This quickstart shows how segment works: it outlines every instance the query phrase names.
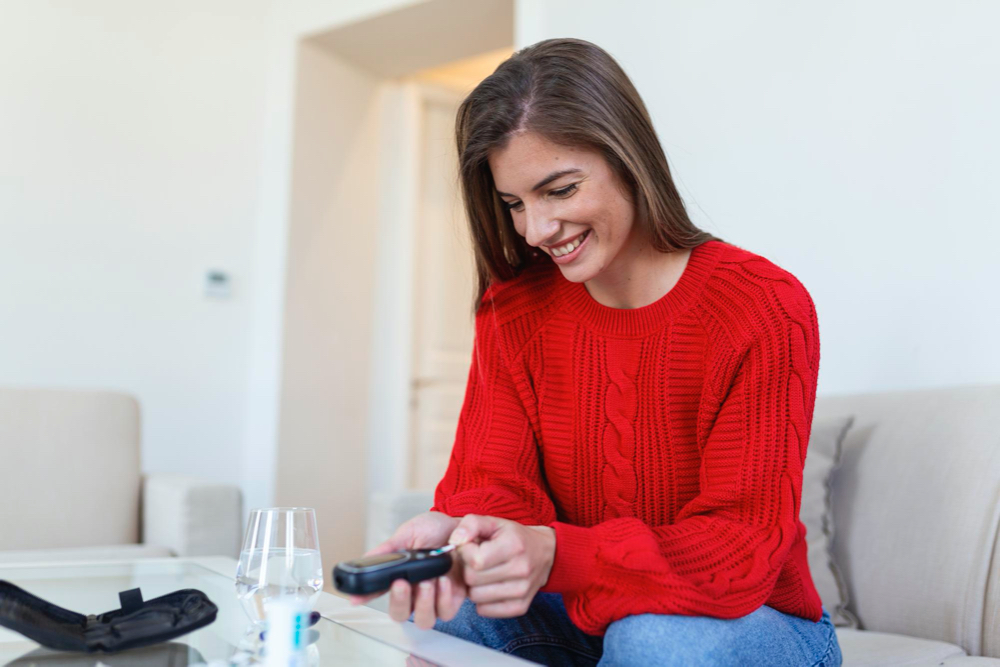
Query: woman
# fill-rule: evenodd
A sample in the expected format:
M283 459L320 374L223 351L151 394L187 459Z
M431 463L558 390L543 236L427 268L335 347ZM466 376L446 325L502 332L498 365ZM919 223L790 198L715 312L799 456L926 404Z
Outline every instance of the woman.
M629 79L607 52L583 40L559 39L541 42L515 53L463 101L457 117L457 139L464 199L475 247L478 278L475 348L453 453L431 511L412 519L372 553L457 544L459 557L450 575L415 587L398 580L390 591L390 614L544 664L840 665L838 640L808 572L804 526L798 521L803 467L811 425L819 361L818 323L810 295L795 277L769 261L699 230L687 216L646 109Z

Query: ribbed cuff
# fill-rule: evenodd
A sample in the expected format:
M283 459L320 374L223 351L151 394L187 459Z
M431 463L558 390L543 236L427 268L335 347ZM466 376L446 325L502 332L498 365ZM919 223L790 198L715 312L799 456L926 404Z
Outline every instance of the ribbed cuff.
M555 530L556 544L554 562L547 583L539 590L543 592L562 593L575 593L590 585L595 580L597 561L597 541L593 529L576 526L560 522L554 522L549 525Z

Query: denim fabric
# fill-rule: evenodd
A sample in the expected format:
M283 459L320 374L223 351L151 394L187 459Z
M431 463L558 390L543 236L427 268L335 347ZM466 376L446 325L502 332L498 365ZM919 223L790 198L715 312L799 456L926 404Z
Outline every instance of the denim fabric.
M753 665L809 667L833 667L841 665L841 652L830 616L825 609L821 620L817 622L782 613L766 605L742 618L728 620L697 616L643 614L627 617L611 624L603 638L587 635L576 628L569 619L560 594L540 593L535 598L527 614L519 618L497 619L479 617L474 604L466 600L456 617L448 622L437 621L435 629L472 642L545 665L599 665L603 667L634 665L697 665L712 666Z

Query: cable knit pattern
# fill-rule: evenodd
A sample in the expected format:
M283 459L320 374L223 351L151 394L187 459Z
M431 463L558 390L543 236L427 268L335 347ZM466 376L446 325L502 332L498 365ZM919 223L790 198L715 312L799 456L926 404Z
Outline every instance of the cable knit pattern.
M435 492L435 509L454 515L487 514L556 529L556 555L545 591L562 593L571 620L584 631L600 635L611 622L633 614L650 613L740 618L765 604L784 612L818 621L823 611L808 569L804 526L798 520L803 468L812 420L820 354L818 322L810 294L794 276L762 257L727 243L712 241L695 248L678 283L657 302L632 310L608 308L593 300L583 285L567 281L549 260L528 267L516 278L488 289L476 320L475 350L449 468Z
M637 390L634 379L638 369L639 345L637 341L627 341L615 348L614 353L608 355L608 371L611 381L606 393L605 406L609 423L604 427L603 442L606 463L603 476L606 502L604 518L609 519L634 516L633 504L636 498L637 482L632 460L635 453L635 432L632 424L637 412Z

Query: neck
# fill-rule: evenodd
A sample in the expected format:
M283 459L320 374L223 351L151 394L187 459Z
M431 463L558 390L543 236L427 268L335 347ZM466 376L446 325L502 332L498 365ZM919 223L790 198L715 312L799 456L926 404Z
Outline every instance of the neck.
M610 308L627 309L639 308L658 301L676 285L683 273L692 249L668 253L659 252L646 241L642 241L632 249L628 249L615 258L615 262L593 279L585 283L588 292L595 301Z

